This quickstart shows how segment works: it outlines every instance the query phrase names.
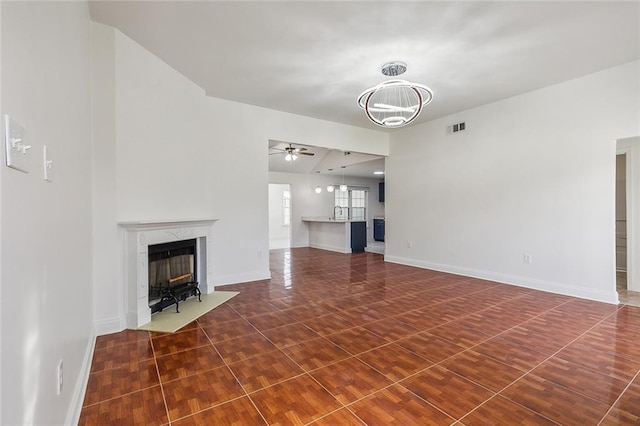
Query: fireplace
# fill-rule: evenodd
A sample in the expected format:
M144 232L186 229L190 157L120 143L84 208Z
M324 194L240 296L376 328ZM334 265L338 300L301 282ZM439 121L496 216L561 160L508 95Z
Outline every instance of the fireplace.
M149 280L148 291L148 301L152 314L175 304L175 309L179 313L179 302L191 296L199 296L197 269L197 239L190 239L152 245L148 245L148 276Z
M189 282L199 283L196 288L205 295L213 291L212 276L211 242L213 237L213 226L217 219L204 219L200 220L149 222L122 222L118 224L123 229L124 259L123 269L126 295L126 320L128 328L135 329L151 321L152 309L158 310L156 292L169 288L173 285L184 285ZM158 272L157 267L166 271L168 266L154 263L153 273L151 269L151 262L163 257L157 250L157 245L167 245L174 254L176 249L180 254L175 262L181 265L167 273L172 276L165 279L166 283L158 285L158 273L167 275L166 272ZM187 293L179 292L177 299L192 295ZM193 274L192 278L187 274Z

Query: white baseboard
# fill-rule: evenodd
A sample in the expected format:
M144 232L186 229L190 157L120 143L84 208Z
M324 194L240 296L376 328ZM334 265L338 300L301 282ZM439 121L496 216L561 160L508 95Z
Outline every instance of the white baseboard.
M237 274L233 274L214 276L212 281L214 286L218 286L234 284L246 282L265 280L271 279L271 273L269 269L265 271L254 271L243 273Z
M96 338L95 334L89 339L88 343L80 370L80 373L76 382L71 399L71 404L67 413L67 417L65 423L67 425L77 425L79 422L91 368L91 364L94 352Z
M320 244L309 244L309 247L319 249L336 252L350 254L352 250L348 249L348 250L343 247L339 246L328 245Z
M94 325L95 335L98 336L109 334L121 331L125 329L127 324L124 318L118 317L110 318L110 319L94 321Z
M617 292L613 288L611 292L587 289L564 283L541 280L520 276L462 267L451 265L428 262L412 259L394 256L385 255L385 261L411 266L455 274L469 277L476 278L548 292L613 304L619 304Z

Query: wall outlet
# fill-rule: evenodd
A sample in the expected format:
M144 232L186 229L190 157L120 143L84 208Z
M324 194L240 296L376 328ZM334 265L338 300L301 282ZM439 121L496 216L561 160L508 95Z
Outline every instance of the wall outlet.
M413 242L411 241L407 241L407 248L413 248Z
M56 387L57 395L60 395L63 387L63 360L61 359L58 364L57 368L56 383Z
M523 257L523 262L526 264L531 264L532 262L532 256L529 254L524 254Z

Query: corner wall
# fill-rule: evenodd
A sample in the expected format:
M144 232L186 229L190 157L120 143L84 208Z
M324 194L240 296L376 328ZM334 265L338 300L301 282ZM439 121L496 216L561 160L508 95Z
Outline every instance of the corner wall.
M0 311L2 330L2 414L0 424L73 424L77 421L88 374L93 341L92 313L91 192L90 41L88 7L85 2L2 2L2 77L2 114L9 114L25 128L25 142L29 145L30 173L24 173L6 167L4 153L0 162L1 200L1 287L2 297ZM53 166L53 183L43 180L43 145L48 147ZM63 360L63 388L58 396L56 383L57 365Z
M616 140L640 134L639 63L635 62L450 116L394 133L391 137L391 153L386 164L387 229L386 260L490 279L532 288L614 303L618 303L615 288L614 196ZM448 135L447 125L466 121L466 131ZM531 255L531 263L524 263L525 255Z

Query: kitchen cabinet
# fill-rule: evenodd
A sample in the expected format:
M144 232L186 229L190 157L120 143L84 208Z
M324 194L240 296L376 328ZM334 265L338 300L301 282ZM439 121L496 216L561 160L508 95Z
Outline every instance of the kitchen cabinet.
M373 228L374 239L376 241L384 241L385 239L385 220L382 218L375 218L374 217L373 222L374 230Z
M352 253L359 252L364 252L366 245L366 222L362 221L363 222L351 222L351 249Z

